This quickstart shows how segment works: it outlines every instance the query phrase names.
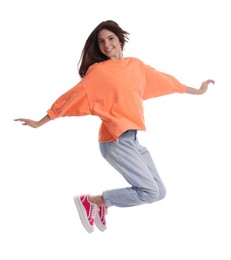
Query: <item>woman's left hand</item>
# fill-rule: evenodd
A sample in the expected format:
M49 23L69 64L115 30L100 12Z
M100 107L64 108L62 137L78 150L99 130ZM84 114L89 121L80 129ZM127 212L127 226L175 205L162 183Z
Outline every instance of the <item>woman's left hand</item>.
M198 92L199 90L199 94L204 94L207 90L210 83L214 84L215 82L215 81L210 79L205 81L201 84L200 90L199 88Z

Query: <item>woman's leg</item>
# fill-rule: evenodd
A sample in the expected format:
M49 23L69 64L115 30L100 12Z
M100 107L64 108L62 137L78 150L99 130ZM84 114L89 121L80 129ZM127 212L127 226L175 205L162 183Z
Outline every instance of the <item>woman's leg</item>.
M120 172L130 185L130 187L110 190L103 192L103 199L107 206L116 205L114 206L125 207L134 206L146 203L151 203L163 198L165 194L165 188L156 170L156 168L147 149L141 146L138 142L135 130L130 130L121 135L118 143L110 142L100 143L100 149L103 156L118 172Z
M155 165L148 150L144 147L140 146L140 150L143 157L152 175L158 186L159 190L159 196L158 200L159 200L163 199L166 195L166 189L159 175Z

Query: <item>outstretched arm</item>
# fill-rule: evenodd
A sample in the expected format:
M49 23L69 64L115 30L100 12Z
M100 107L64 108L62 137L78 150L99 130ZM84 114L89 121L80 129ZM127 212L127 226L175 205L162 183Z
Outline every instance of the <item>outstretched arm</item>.
M214 84L215 82L215 81L210 79L208 80L207 80L202 83L200 88L198 89L197 89L190 87L186 87L185 93L190 94L199 95L203 94L207 91L208 87L208 86L210 83Z
M37 128L43 125L51 120L49 116L47 115L45 116L41 119L39 121L35 121L30 119L20 118L14 120L14 121L18 121L22 122L22 125L27 125L34 128Z

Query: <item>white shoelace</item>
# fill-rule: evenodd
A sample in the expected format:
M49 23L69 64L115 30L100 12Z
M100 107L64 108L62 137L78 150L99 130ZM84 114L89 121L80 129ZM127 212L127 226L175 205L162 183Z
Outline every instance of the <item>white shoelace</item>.
M98 211L98 206L96 204L92 203L91 208L91 213L90 217L93 218L95 218L96 211Z
M101 206L103 207L102 218L106 217L104 216L107 215L108 211L108 207L104 205L105 206ZM99 209L98 208L98 210L99 210Z

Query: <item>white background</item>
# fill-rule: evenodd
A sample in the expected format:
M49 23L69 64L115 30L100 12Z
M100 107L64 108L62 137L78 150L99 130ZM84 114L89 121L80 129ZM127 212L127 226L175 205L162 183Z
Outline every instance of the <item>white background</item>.
M0 175L0 260L29 259L93 259L130 259L134 258L166 260L170 259L215 259L230 260L231 220L230 205L231 192L230 185L230 132L230 57L230 26L231 22L229 0L201 0L195 1L179 0L109 1L99 0L95 1L3 0L0 5L1 46L0 51L1 118L0 127L0 150L1 154ZM97 194L106 189L127 186L121 176L106 163L100 154L97 140L100 121L95 117L63 118L51 122L38 129L29 128L13 121L14 118L25 117L37 120L43 117L55 99L72 87L78 82L77 65L85 40L94 28L102 21L108 19L115 20L124 29L130 32L130 41L125 47L124 56L135 56L159 70L171 74L184 84L198 88L201 82L210 78L215 80L216 84L210 87L206 95L196 96L176 94L150 100L145 103L145 111L147 132L139 134L140 142L150 150L160 174L167 188L167 196L165 200L151 205L123 209L114 207L110 208L107 220L109 228L103 233L97 230L92 234L88 234L81 225L73 200L74 195L85 193Z

